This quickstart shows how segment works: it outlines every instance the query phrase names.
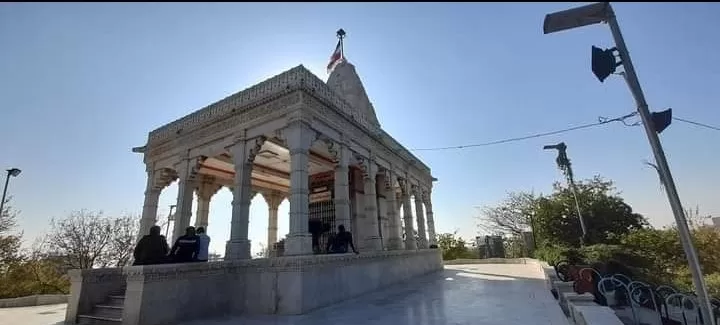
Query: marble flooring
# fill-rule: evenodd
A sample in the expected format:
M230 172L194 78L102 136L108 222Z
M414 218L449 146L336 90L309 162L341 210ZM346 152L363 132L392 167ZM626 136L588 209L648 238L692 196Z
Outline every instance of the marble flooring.
M250 316L222 319L187 322L182 325L353 325L496 325L532 324L537 325L569 325L568 321L546 286L541 269L533 265L507 264L478 264L476 265L447 265L444 271L350 300L300 316Z
M248 316L191 321L176 325L375 325L485 325L512 325L516 324L559 325L569 325L568 321L546 286L541 269L533 265L507 264L479 264L475 265L447 265L444 271L422 277L382 290L299 316ZM52 325L61 324L64 317L64 305L0 309L0 325L22 324L31 325Z

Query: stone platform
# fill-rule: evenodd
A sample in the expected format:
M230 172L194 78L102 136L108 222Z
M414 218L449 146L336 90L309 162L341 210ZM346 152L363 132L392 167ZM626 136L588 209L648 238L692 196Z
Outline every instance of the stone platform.
M104 321L112 321L118 325L141 325L172 324L181 321L226 316L265 314L296 315L304 313L442 269L441 251L435 249L412 251L391 251L362 254L300 256L223 262L135 266L118 269L104 269L76 271L71 272L72 284L66 320L70 325L86 319L102 317Z
M270 315L251 315L218 317L177 323L172 325L227 325L234 324L257 325L361 325L383 324L402 325L414 325L487 324L510 325L538 324L567 325L567 320L547 288L543 276L535 265L504 264L447 265L443 271L424 276L327 307L318 309L303 315L292 316ZM45 307L0 309L0 324L54 325L62 323L62 314L58 313L41 317L37 314L46 312Z

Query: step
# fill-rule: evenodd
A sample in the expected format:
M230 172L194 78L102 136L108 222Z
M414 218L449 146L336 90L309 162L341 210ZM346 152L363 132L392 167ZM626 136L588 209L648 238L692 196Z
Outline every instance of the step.
M101 304L99 305L95 305L91 314L94 316L105 317L113 319L121 319L122 317L123 307L121 306L107 305Z
M108 298L108 302L104 305L119 306L123 306L124 304L125 296L121 295L109 295Z
M119 318L113 318L97 316L89 315L78 315L77 317L78 325L121 325L123 321Z

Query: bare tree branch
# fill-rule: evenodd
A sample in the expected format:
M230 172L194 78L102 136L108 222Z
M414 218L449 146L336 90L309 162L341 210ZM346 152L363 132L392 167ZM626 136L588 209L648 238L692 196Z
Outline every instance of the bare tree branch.
M118 218L112 218L104 217L102 212L93 212L82 210L74 212L65 219L60 220L52 219L51 224L51 230L44 239L45 243L43 253L48 256L60 258L67 268L84 269L103 267L117 267L129 264L137 233L137 217L125 216Z

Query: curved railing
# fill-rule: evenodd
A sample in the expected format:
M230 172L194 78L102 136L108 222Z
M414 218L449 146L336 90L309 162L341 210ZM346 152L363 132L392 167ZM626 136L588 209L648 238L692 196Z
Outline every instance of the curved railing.
M573 291L578 294L591 293L595 298L595 303L613 308L620 318L635 325L645 324L680 325L705 325L696 296L693 292L680 292L671 286L662 284L657 286L633 279L625 274L612 272L602 272L595 267L589 265L573 264L565 259L554 264L553 267L559 280L566 282L573 282ZM713 314L717 324L720 324L720 299L712 298ZM603 263L597 266L604 271L608 268Z

